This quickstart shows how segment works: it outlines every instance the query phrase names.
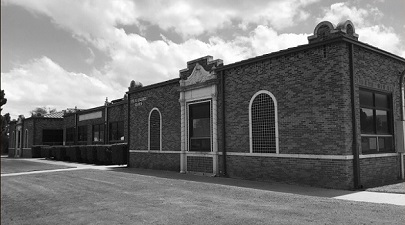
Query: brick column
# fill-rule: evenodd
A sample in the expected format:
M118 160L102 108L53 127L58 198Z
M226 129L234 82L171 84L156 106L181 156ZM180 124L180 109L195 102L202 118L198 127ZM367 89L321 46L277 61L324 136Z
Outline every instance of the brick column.
M185 94L182 90L180 93L180 97L179 101L181 106L181 145L180 164L180 173L186 173L186 129L186 113L185 98Z

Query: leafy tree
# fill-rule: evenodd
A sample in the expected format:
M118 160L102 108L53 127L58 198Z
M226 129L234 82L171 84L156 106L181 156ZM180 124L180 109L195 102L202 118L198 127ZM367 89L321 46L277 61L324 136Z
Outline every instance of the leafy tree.
M56 109L52 109L44 107L36 107L34 110L30 111L31 115L31 116L36 117L40 117L44 115L49 113L53 113L56 112Z
M0 95L0 107L2 107L5 103L6 105L7 99L5 97L5 95L4 90L1 90Z

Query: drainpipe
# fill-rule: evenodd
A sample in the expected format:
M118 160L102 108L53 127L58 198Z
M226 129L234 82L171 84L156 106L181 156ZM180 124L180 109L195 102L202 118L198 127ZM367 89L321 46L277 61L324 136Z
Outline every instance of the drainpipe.
M77 110L75 106L75 122L74 137L74 145L77 145L77 141L78 137L77 138L78 134L78 129L77 124L78 126L77 117Z
M130 91L128 91L127 98L127 167L130 167ZM125 138L125 133L124 135L124 140Z
M222 104L222 144L223 162L223 174L226 178L228 176L227 172L226 157L227 157L226 152L226 138L225 131L226 133L225 122L225 80L224 71L221 71L221 88L222 94L221 98Z
M360 180L360 167L359 148L357 138L357 110L355 102L356 99L355 94L356 89L355 88L354 70L353 55L353 45L351 42L349 45L349 70L351 81L351 95L352 121L353 143L352 147L353 157L353 167L354 185L354 189L361 189L362 187Z
M402 73L402 75L400 78L401 100L402 98L401 104L402 102L402 108L401 113L402 123L399 124L399 126L402 126L402 134L405 135L405 69ZM402 148L404 148L404 149L400 149L398 150L400 157L400 165L401 175L401 179L404 180L405 169L404 168L404 159L405 143L405 138L403 137L397 137L403 139L399 142L402 142Z
M109 143L106 137L107 136L108 126L108 100L106 97L105 108L105 118L104 133L103 131L104 135L104 144L108 144Z
M33 139L32 145L34 145L32 146L36 145L36 124L35 123L36 119L34 117L33 119L33 137L32 135Z

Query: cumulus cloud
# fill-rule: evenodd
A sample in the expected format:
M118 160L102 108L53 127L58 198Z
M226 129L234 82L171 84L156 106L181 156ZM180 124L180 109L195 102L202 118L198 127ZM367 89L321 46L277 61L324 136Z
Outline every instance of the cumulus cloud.
M371 25L377 23L378 23L383 16L383 13L377 8L368 5L363 8L356 7L346 2L332 4L329 8L324 9L324 16L316 19L319 22L326 20L336 24L342 21L350 20L354 23L357 35L359 33L359 40L382 49L405 57L405 50L403 46L403 42L399 36L392 27L388 27L383 25Z
M19 113L29 117L29 111L35 108L44 106L60 110L77 106L80 108L88 108L103 104L105 96L118 98L123 97L125 90L116 90L107 84L97 78L91 77L81 73L76 73L67 71L47 57L32 60L28 63L19 66L6 73L1 73L2 81L2 87L5 91L8 101L3 110L10 113L14 119Z

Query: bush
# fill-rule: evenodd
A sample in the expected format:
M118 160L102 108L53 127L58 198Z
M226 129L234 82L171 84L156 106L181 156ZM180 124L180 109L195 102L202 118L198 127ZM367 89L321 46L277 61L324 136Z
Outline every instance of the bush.
M95 146L88 145L87 147L86 145L87 158L87 162L92 164L96 164L97 162L97 151L95 147Z
M115 144L111 146L111 152L112 164L117 165L121 165L126 164L128 163L127 156L128 152L127 151L127 144Z
M63 146L55 146L51 149L53 149L54 157L57 160L61 160L61 161L65 160L66 156L66 148Z
M42 146L44 147L41 147L41 157L46 158L50 158L51 156L50 151L50 147L46 146Z
M87 155L87 147L85 146L79 146L80 155L81 159L81 162L87 163L88 162Z
M32 158L41 158L41 146L32 146Z
M97 163L105 165L107 165L111 164L111 157L110 146L106 145L97 145L94 147L96 150L97 154Z
M81 160L79 147L77 146L68 146L70 147L66 147L66 153L69 159L69 161L76 162L80 162Z

